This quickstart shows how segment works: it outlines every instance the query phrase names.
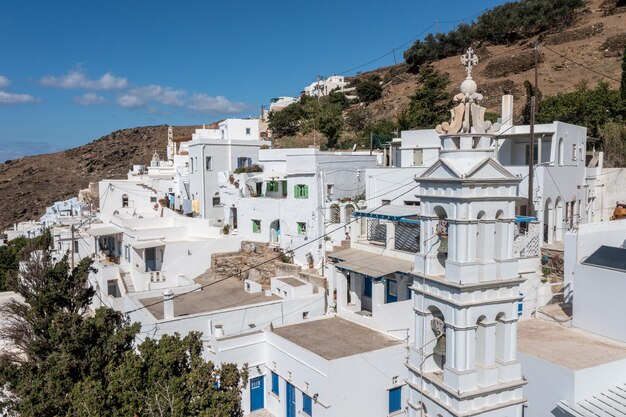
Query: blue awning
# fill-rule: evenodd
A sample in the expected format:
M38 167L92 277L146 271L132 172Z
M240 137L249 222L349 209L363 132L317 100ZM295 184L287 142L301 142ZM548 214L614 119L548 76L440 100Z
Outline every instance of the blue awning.
M420 212L420 208L417 206L402 206L387 205L369 210L361 210L353 212L353 216L379 219L403 222L410 223L419 224L419 220L412 218L418 216Z
M518 223L522 223L534 221L538 221L538 219L539 218L526 216L516 215L515 218L515 222Z

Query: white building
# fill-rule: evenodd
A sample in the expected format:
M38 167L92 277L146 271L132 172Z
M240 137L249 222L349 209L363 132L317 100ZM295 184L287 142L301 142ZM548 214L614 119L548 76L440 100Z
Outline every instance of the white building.
M299 101L299 97L281 96L270 99L270 105L269 110L270 112L275 111L279 111L290 105Z
M69 224L81 221L82 217L88 215L90 208L88 204L81 202L78 198L74 197L67 200L55 202L52 206L46 208L46 213L41 217L40 222L46 227L50 227L62 224Z
M258 163L259 148L264 145L269 146L269 142L259 140L259 133L258 120L254 119L247 120L241 119L227 119L219 124L218 129L197 129L189 145L189 178L192 209L194 215L210 220L215 224L222 225L224 220L222 203L220 197L220 189L218 183L221 177L223 182L237 169L244 170L249 169Z
M245 413L266 408L275 417L317 416L324 417L357 416L370 417L393 415L402 410L404 397L403 388L404 359L406 355L406 345L396 338L338 317L328 317L315 320L306 320L301 323L283 326L237 337L212 337L208 357L218 363L226 362L239 364L248 363L250 374L248 385L243 394L242 406Z
M314 97L321 97L329 95L331 92L336 91L346 93L352 92L355 89L347 87L349 83L345 81L344 76L333 75L324 79L321 79L312 83L304 88L304 94Z
M312 267L320 267L324 256L325 245L339 244L350 230L346 224L365 190L364 169L376 167L376 157L361 153L339 152L321 152L315 149L281 149L277 150L260 150L258 163L263 166L263 173L242 177L238 183L239 196L224 200L224 208L231 213L225 213L233 227L243 239L271 243L285 250L294 250L295 262ZM301 247L307 242L316 241L323 235L331 231L328 239ZM225 183L222 194L226 195L233 186Z

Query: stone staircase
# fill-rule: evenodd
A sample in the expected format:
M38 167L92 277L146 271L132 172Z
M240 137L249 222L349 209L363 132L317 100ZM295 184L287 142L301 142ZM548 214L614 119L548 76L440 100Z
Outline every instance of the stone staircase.
M124 288L127 294L128 293L135 292L135 288L129 271L124 271L120 269L119 274L120 272L120 277L124 286Z

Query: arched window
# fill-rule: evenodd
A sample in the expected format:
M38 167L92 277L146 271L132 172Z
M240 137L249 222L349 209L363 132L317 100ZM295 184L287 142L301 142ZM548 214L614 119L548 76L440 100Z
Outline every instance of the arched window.
M563 166L564 162L564 142L563 138L560 138L559 140L557 154L557 162L559 166Z
M486 245L486 228L484 220L485 220L485 211L480 211L477 216L478 223L477 226L477 238L475 243L476 245L476 259L483 260L487 258L485 251Z
M506 317L505 313L500 312L496 317L496 343L495 356L497 360L504 361L506 360L506 356L505 347L506 346L505 339L505 335Z
M437 307L431 306L428 309L431 314L430 326L431 332L427 339L433 340L434 344L432 346L432 354L435 363L442 371L446 362L446 332L445 319L441 311Z
M334 204L330 206L330 223L337 224L335 223L340 223L340 209L339 205L335 204Z
M475 344L475 362L480 365L485 365L489 362L487 356L487 348L486 344L487 340L487 330L485 326L486 317L484 316L480 316L476 323Z
M122 207L128 207L129 203L129 199L127 194L123 194L122 197Z
M497 259L501 259L505 258L506 254L506 247L503 247L502 238L504 231L505 224L500 221L504 214L503 210L498 210L496 214L495 234L494 238L495 242L495 246L494 257Z
M440 264L445 268L445 262L448 257L449 248L448 241L448 227L447 214L444 208L440 206L436 206L434 209L435 215L439 218L435 226L435 230L438 237L437 256Z
M349 205L346 205L344 210L345 214L345 221L348 222L350 218L353 214L355 211L355 206L351 204L347 204Z

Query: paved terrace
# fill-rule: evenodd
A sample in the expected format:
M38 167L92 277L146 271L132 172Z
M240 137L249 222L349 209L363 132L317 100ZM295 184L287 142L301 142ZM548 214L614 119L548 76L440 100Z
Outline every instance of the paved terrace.
M524 354L536 357L572 370L578 370L597 366L626 358L626 344L620 343L573 328L566 328L559 324L539 319L531 319L518 322L518 351Z
M264 292L256 293L249 293L244 290L243 282L236 278L231 278L223 281L218 281L202 290L179 296L174 298L174 313L175 317L211 312L223 309L257 304L271 301L282 300L276 295L266 296ZM139 301L145 306L158 302L157 304L148 307L149 312L157 319L161 321L164 317L163 308L162 297L141 298Z
M318 355L327 360L332 360L377 350L401 344L401 341L371 329L338 317L314 320L298 324L275 328L274 333Z

